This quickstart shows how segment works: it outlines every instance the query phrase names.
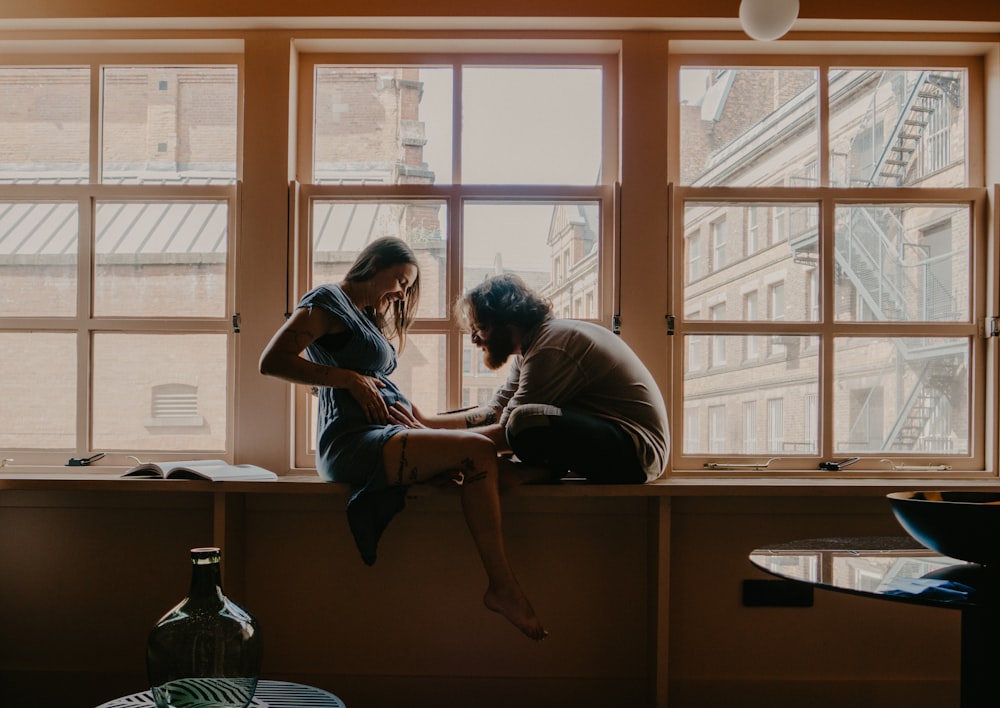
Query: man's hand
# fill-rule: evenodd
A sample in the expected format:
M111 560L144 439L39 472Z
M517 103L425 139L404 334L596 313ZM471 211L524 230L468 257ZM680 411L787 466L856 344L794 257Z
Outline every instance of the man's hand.
M410 428L423 428L427 427L409 410L398 403L388 408L388 422Z

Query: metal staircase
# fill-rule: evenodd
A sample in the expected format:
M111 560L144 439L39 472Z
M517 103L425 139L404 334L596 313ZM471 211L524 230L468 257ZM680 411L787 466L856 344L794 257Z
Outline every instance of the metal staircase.
M857 206L850 210L850 222L838 228L835 252L836 278L850 281L867 320L893 322L924 321L938 317L944 301L933 302L943 291L929 266L930 258L913 258L913 249L927 249L923 244L904 242L905 225L891 207ZM892 338L902 367L900 380L910 387L908 397L898 402L898 413L887 435L877 443L883 451L918 451L941 443L928 437L935 425L965 393L963 386L956 386L956 376L965 364L966 346L934 339ZM934 114L952 95L957 87L955 78L926 70L907 82L906 72L884 71L875 88L867 114L872 122L879 113L878 101L885 101L885 82L896 82L889 88L898 99L899 109L868 171L853 184L867 186L902 186L919 177L913 165ZM817 263L817 233L812 230L789 241L795 263ZM864 403L857 422L866 416L874 402L869 398ZM857 134L866 130L863 124Z
M866 186L901 186L906 182L913 161L933 115L939 109L954 89L955 78L931 71L921 71L909 88L903 87L902 91L905 96L892 129L887 137L867 179ZM872 97L873 108L868 115L876 115L875 103L885 82L898 80L906 74L899 72L884 72Z

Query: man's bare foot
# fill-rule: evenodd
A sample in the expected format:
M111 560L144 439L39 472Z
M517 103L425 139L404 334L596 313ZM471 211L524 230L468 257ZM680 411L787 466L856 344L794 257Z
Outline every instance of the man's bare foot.
M558 475L547 468L533 466L503 458L499 458L498 463L499 476L498 478L500 491L504 491L513 487L528 484L548 484L558 481Z
M504 592L490 587L484 596L484 603L487 608L502 615L530 638L539 641L545 638L548 633L542 626L525 594L518 588Z

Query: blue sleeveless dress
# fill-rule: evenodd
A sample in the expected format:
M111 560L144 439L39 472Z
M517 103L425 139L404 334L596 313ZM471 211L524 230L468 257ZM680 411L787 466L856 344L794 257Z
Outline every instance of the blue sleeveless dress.
M347 508L349 525L364 562L369 565L375 562L378 541L392 517L404 508L406 486L388 486L382 456L382 447L389 438L407 428L397 425L374 425L369 423L361 407L346 389L319 388L316 450L318 474L327 481L349 483L351 487ZM304 353L308 359L318 364L349 369L380 380L386 385L379 390L388 407L398 402L411 411L412 405L388 377L395 370L397 362L395 349L378 328L350 299L338 285L324 285L311 290L299 301L298 308L321 308L343 322L350 336L334 335L321 338L308 346Z

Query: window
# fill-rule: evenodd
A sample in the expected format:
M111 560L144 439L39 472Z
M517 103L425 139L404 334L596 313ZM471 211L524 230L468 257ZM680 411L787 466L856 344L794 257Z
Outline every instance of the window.
M708 408L709 434L709 452L724 452L726 448L726 439L727 435L726 426L726 409L724 405L715 405Z
M772 398L766 400L767 418L767 451L770 453L779 453L784 452L784 401L780 398Z
M706 270L703 251L703 240L702 236L699 232L695 232L688 235L685 240L686 244L687 264L687 274L688 280L693 282L702 278L705 274Z
M0 359L4 373L0 395L0 448L16 452L18 463L64 464L68 457L100 450L149 457L199 450L217 456L232 454L231 382L235 303L231 273L239 166L240 65L237 58L219 55L216 62L151 63L140 57L119 54L91 61L0 66L4 107L0 128L0 275L5 291L0 301Z
M727 244L727 230L726 221L723 219L711 223L712 259L712 271L722 270L727 264L727 256L726 252Z
M723 335L711 336L711 367L722 367L727 363L726 350L727 337ZM725 320L726 316L726 307L725 303L720 303L713 305L710 309L711 319L715 321Z
M741 412L742 420L741 434L742 440L742 447L741 451L745 454L755 454L757 447L757 401L743 401Z
M758 292L754 290L743 295L743 312L744 320L749 321L753 321L759 319L758 308ZM748 360L755 359L760 355L759 338L751 336L745 338L744 358Z
M750 206L745 210L746 222L745 255L748 256L757 252L760 248L761 241L760 236L761 227L760 218L761 207L755 206Z
M300 109L311 118L308 130L300 136L299 195L301 258L298 296L314 285L338 281L361 248L372 238L389 235L404 239L417 254L421 272L421 299L419 312L393 378L421 409L431 412L482 403L505 378L506 370L492 371L460 357L480 357L480 352L463 348L469 337L451 321L451 306L463 290L497 273L515 272L552 301L555 313L611 324L610 251L611 198L617 160L604 133L616 129L617 75L613 57L553 58L548 63L515 56L435 56L431 62L412 55L345 63L330 55L303 55L300 65ZM299 433L295 459L304 466L312 465L313 422L306 417ZM297 391L299 411L307 411L307 396Z
M987 314L984 245L986 193L981 168L969 160L970 138L970 93L982 91L976 60L959 58L926 65L926 58L797 63L788 57L723 57L720 65L678 55L671 62L680 92L675 133L673 233L686 234L687 261L674 257L671 299L677 336L709 339L713 368L722 360L722 343L742 340L744 359L752 359L761 341L765 357L754 368L674 372L678 403L686 411L709 410L724 403L734 414L741 410L743 439L711 450L709 458L693 447L674 452L674 469L704 469L705 462L766 452L780 457L768 469L815 469L819 461L849 454L869 455L867 469L884 471L883 458L958 469L982 469L987 432L981 419L970 415L986 394L985 344L976 327ZM725 275L716 275L719 233L714 224L734 223L744 214L746 241L742 258L726 263ZM711 234L712 273L692 270L692 234ZM741 311L720 318L712 304L740 297ZM751 402L766 415L766 426L750 426ZM675 426L688 418L672 416L677 439L689 439ZM769 214L769 234L763 234L764 214Z

